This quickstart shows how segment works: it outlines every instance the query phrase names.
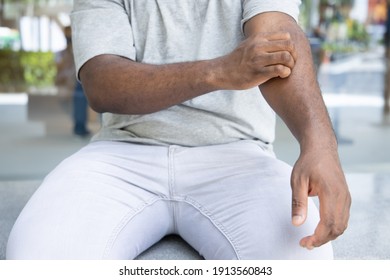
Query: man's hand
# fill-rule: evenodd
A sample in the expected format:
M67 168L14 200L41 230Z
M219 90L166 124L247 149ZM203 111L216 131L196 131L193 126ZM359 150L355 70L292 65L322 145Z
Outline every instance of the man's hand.
M345 179L345 178L340 166L337 154L331 151L326 151L324 148L319 151L302 152L294 167L291 180L292 192L292 222L295 226L299 226L304 223L307 215L307 204L308 196L318 196L320 203L320 221L313 235L305 237L300 241L300 245L308 249L312 249L320 246L336 238L344 232L348 225L349 211L351 203L351 199Z
M246 39L231 53L219 59L221 70L219 77L221 81L221 87L227 89L242 90L258 86L275 77L286 78L290 75L295 64L296 56L295 48L289 33L285 32L277 32L273 33L259 33Z

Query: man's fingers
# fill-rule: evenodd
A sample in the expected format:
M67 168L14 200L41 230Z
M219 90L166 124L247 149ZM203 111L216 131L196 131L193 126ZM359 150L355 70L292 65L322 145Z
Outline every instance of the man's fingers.
M335 239L343 233L345 229L345 227L339 227L327 225L327 224L321 221L320 221L313 235L306 237L301 240L300 245L308 249L312 249L318 247L319 247Z
M276 77L285 78L289 77L294 67L295 63L294 59L289 52L285 51L281 51L279 52L269 53L259 56L252 61L254 65L252 65L259 75L260 73L264 77L265 74L267 80L271 79Z
M274 65L278 65L278 64L286 66L291 69L293 69L295 64L295 61L292 55L287 51L280 51L278 52L262 54L253 59L253 63L260 69L263 67Z
M223 58L224 63L223 71L231 83L227 88L240 89L245 89L260 85L275 77L286 78L290 76L295 65L296 57L296 53L293 41L288 32L279 32L277 33L262 33L249 37L244 41L231 53Z
M254 44L254 52L260 55L261 54L268 53L270 54L280 52L285 52L289 54L295 62L297 58L295 47L292 41L290 40L285 40L269 41L262 39L261 39Z
M291 184L292 188L292 221L293 225L298 226L302 225L306 219L307 215L308 192L308 182L305 182L300 179L296 178L293 175Z
M313 235L303 238L300 243L301 246L310 249L317 247L319 247L328 242L334 240L339 236L343 234L346 229L348 225L347 221L336 222L334 219L322 218L317 226Z
M266 39L270 41L281 40L290 40L291 38L291 36L289 32L266 32L262 33L259 33L258 36Z
M290 33L286 32L278 32L276 33L268 34L262 38L260 34L259 36L260 40L264 40L268 41L266 43L262 43L262 47L267 51L269 52L284 51L288 51L292 56L295 61L297 58L297 53L295 47L295 45L292 40Z
M251 39L252 47L254 47L254 51L258 53L262 53L266 52L271 53L283 51L288 51L295 61L297 59L297 55L295 45L292 40L290 34L287 32L278 32L276 33L261 33Z
M348 225L349 215L349 211L351 203L351 199L345 179L340 166L338 165L338 161L334 162L335 157L331 154L324 154L321 163L316 162L317 158L322 158L315 153L313 156L305 157L309 154L301 154L299 159L295 165L293 171L291 178L291 183L293 194L293 208L292 212L293 218L293 224L298 224L301 213L306 213L306 208L304 205L307 201L307 196L318 195L320 220L313 234L305 237L300 241L300 245L309 249L321 246L338 237L345 231ZM323 166L330 167L324 170Z
M321 221L317 226L317 227L314 234L310 236L308 236L304 238L300 241L300 245L310 250L316 247L318 247L332 240L334 240L330 238L330 231L328 227L324 224Z
M259 80L258 84L261 84L273 78L279 77L282 78L286 78L291 74L291 70L290 68L283 65L270 65L272 66L261 67L258 71Z

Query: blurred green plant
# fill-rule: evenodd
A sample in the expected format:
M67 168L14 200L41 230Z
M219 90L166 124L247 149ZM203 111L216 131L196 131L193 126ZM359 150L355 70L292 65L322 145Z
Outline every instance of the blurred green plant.
M351 6L354 2L354 0L320 0L321 5L322 4L326 4L341 5L347 5Z
M322 49L325 51L333 53L349 53L357 51L357 48L351 44L344 42L324 42L322 45Z
M366 45L368 45L370 39L369 34L364 24L359 22L355 20L349 20L347 21L348 31L348 39L354 42L357 42Z
M51 52L20 52L20 62L22 67L24 71L24 79L27 86L42 87L53 86L57 72L56 67L54 54Z
M332 40L323 42L321 47L322 49L322 54L323 58L328 57L328 59L333 60L344 57L347 55L359 52L365 51L369 48L370 36L365 25L355 20L348 19L345 24L346 24L347 30L345 39ZM336 22L335 25L340 24Z
M54 53L50 52L30 52L22 51L0 50L0 91L23 91L27 90L31 87L41 88L54 86L57 71Z
M16 52L8 49L6 50L0 50L0 91L6 92L13 91L17 92L25 90L24 77L23 69L20 64L20 56L19 52Z

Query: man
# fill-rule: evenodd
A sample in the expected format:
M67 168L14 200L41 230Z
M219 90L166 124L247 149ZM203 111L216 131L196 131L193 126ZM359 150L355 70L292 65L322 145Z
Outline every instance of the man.
M337 145L315 77L307 40L296 23L299 1L287 0L149 0L145 1L97 0L91 1L75 1L75 8L72 14L76 68L91 105L96 111L105 113L102 128L92 143L66 160L49 175L23 211L15 225L8 244L7 258L132 259L167 234L178 234L207 259L332 259L331 241L341 234L348 224L350 197L337 154ZM293 169L275 158L272 152L275 116L268 104L282 117L300 143L301 154ZM320 204L319 219L314 204L307 196L319 196Z

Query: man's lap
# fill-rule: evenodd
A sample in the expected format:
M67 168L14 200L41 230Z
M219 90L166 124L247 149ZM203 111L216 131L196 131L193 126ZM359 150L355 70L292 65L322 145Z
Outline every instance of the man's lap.
M331 246L309 252L299 247L299 239L313 232L318 220L317 210L312 207L307 223L299 228L293 227L290 222L291 192L289 185L290 167L277 160L256 143L250 140L230 144L197 148L148 146L114 142L97 142L89 145L60 164L47 178L21 214L11 235L7 254L7 258L63 258L68 259L133 258L167 234L175 233L180 235L207 259L246 259L331 258Z

